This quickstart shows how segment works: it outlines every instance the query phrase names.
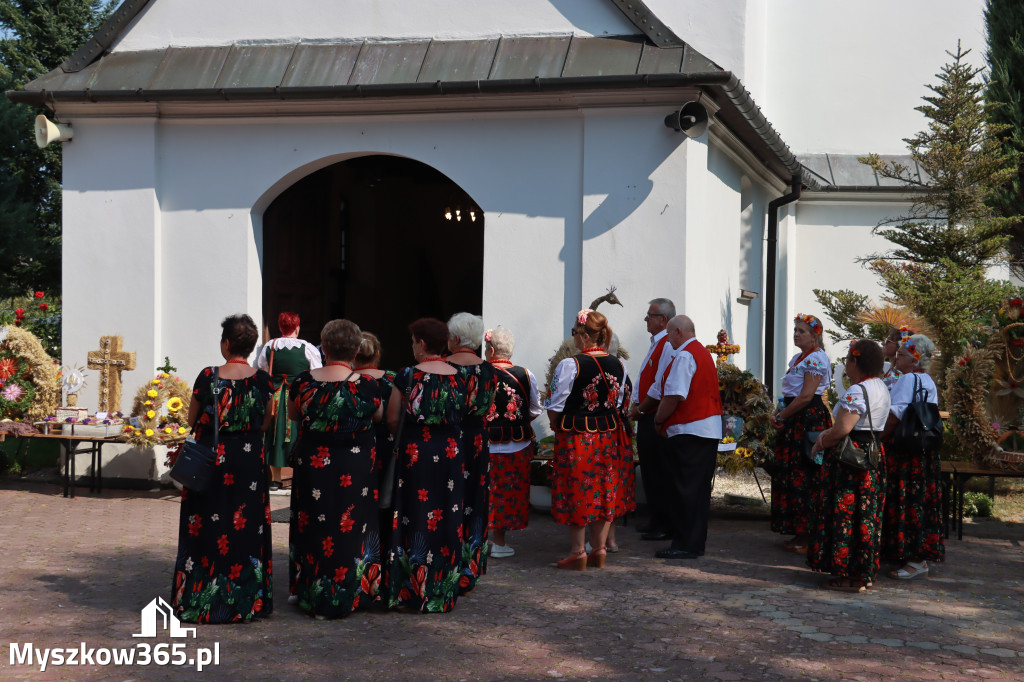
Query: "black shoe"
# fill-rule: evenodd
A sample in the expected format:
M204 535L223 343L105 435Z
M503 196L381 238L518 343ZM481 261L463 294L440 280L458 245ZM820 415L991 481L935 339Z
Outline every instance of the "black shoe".
M647 541L660 541L672 539L668 533L659 530L657 531L647 532L642 534L640 539Z
M275 491L279 490L283 487L282 486L281 482L275 481L271 481L269 487L270 491Z
M685 550L668 548L656 551L655 556L656 558L665 559L694 559L700 556L696 553Z
M643 526L637 527L637 531L642 534L644 533L659 532L662 530L660 526L652 523Z

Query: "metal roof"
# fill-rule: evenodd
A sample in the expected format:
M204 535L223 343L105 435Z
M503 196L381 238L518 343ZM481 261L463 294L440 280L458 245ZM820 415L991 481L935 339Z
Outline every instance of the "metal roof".
M913 190L900 181L880 176L869 166L860 162L860 155L850 154L824 154L799 155L799 160L808 174L818 180L820 184L834 190L862 190L907 192ZM897 163L908 168L918 182L927 183L931 178L910 155L879 155L882 160L891 163Z

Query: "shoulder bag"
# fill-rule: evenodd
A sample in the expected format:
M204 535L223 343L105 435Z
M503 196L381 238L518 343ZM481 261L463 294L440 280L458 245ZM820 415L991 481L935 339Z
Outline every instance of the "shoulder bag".
M849 468L866 471L873 471L877 469L880 459L881 449L877 435L873 429L873 425L871 413L871 408L866 387L861 384L861 388L865 402L869 425L871 440L866 449L860 446L851 438L852 432L843 439L839 446L839 462Z
M922 387L920 378L914 375L915 384L911 403L907 406L893 435L894 444L900 453L907 456L921 456L928 452L935 451L941 447L943 438L943 428L938 406L927 400L927 391Z
M213 390L214 434L212 447L201 444L190 437L182 444L174 465L169 473L170 477L192 492L203 493L209 489L214 477L217 456L216 452L219 438L219 396L221 392L219 384L219 368L214 368L213 377Z
M392 507L394 483L396 464L399 454L401 437L406 417L405 410L406 403L404 394L401 394L400 409L400 418L398 428L394 438L394 445L391 452L387 454L388 460L382 468L382 474L379 482L378 509L384 510Z

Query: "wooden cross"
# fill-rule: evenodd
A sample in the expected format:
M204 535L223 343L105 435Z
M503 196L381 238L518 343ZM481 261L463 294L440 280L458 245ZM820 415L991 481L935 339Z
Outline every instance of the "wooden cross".
M97 411L104 412L114 412L120 410L121 391L121 371L126 370L134 370L136 366L136 353L122 350L123 337L118 336L102 336L100 342L100 350L87 352L87 365L89 369L100 369L99 396L99 407Z

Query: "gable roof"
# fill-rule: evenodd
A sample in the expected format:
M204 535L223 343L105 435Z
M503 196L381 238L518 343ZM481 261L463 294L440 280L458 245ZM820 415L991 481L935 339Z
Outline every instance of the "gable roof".
M464 96L492 94L625 92L648 89L701 88L719 108L715 119L736 134L773 173L788 183L796 175L810 190L820 187L768 122L739 80L678 38L640 2L612 0L646 36L652 36L667 46L661 47L638 35L600 37L564 36L514 36L475 40L368 40L354 42L237 43L229 46L177 47L142 51L105 53L150 0L125 0L94 36L59 67L27 84L23 90L5 93L11 101L45 105L55 110L61 103L256 102L351 100L403 97L443 99L446 103Z

